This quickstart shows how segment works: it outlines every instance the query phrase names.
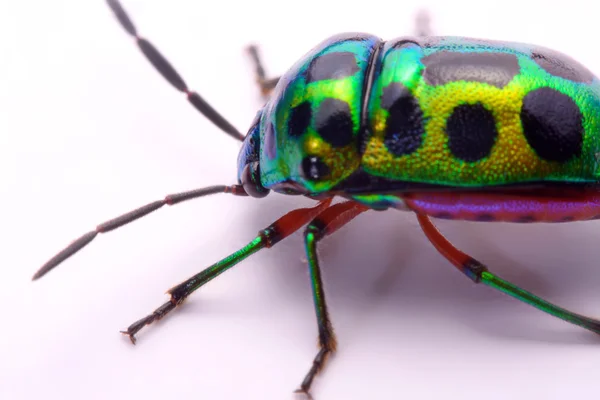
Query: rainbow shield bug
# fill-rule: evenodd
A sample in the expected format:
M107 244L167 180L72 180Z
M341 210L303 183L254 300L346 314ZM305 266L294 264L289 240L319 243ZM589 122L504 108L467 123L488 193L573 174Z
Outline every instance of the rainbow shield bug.
M420 19L418 35L388 41L363 33L342 34L329 38L311 50L279 79L267 79L256 48L250 48L260 89L270 97L244 136L187 85L155 47L137 34L137 30L117 0L106 1L123 27L135 39L142 52L167 81L186 95L192 105L224 132L243 142L238 161L237 185L215 186L171 195L101 224L78 239L46 263L32 278L38 279L93 240L100 233L111 231L163 207L211 194L221 193L262 198L272 191L283 194L308 196L319 202L313 207L293 210L263 230L243 248L169 290L170 300L123 331L135 344L135 335L145 326L164 317L198 288L260 249L269 248L302 227L319 331L319 350L298 391L309 395L313 380L337 346L328 313L316 249L317 243L366 211L396 209L414 212L424 233L438 251L472 281L490 286L552 315L600 334L600 321L570 312L550 303L491 273L487 266L454 247L437 229L430 218L515 222L565 222L600 219L599 169L600 141L600 81L586 68L565 55L539 46L464 38L430 36L425 19ZM336 195L347 201L332 204Z

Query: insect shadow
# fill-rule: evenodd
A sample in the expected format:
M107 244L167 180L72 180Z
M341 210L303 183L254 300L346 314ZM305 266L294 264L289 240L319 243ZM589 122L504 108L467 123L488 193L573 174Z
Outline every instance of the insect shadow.
M563 222L598 218L597 165L589 161L595 155L581 147L587 137L582 121L597 114L597 109L587 105L581 95L597 101L596 80L588 70L568 60L565 69L562 55L528 46L454 37L442 39L431 36L423 21L417 23L419 38L384 41L371 34L343 33L326 40L280 78L267 78L256 50L252 51L257 82L264 95L274 87L274 98L256 116L247 134L242 134L196 92L192 90L157 48L140 34L118 0L106 0L118 21L156 70L202 114L224 133L241 142L237 185L218 185L172 194L103 223L77 239L44 264L31 278L39 279L104 232L109 232L163 207L218 193L244 197L263 198L271 192L305 196L319 201L316 205L284 213L282 199L266 200L256 212L245 211L246 229L263 229L250 235L248 244L168 290L170 299L123 330L133 344L140 329L164 318L196 290L260 250L274 246L304 225L309 225L297 250L278 245L264 270L279 272L260 279L260 283L280 290L280 298L306 297L310 287L317 320L319 349L297 392L310 397L311 383L337 349L333 327L365 326L345 317L353 311L363 319L385 300L396 306L383 321L400 321L408 303L421 313L436 313L436 326L446 319L497 336L533 340L513 323L502 323L518 306L507 301L505 294L595 333L600 333L600 321L564 309L541 298L594 293L587 285L593 273L580 265L596 259L589 234L574 231L575 224L547 233L547 224L524 228L517 234L517 227L440 224L460 247L473 252L482 262L458 249L440 233L431 218L447 217L482 221ZM436 103L433 97L421 99L409 89L417 80L423 89L467 81L464 85L441 98L452 101L452 112L435 109L440 123L430 128L423 110ZM494 89L493 99L511 111L496 117L480 91L508 86L518 76L528 83L544 79L544 87L523 85L524 97L515 102ZM516 126L512 118L520 118L524 132L513 132L521 141L516 150L528 156L526 164L514 170L511 166L522 163L517 155L509 162L499 154L514 153L515 146L503 144L502 126ZM390 207L415 212L392 218L389 213L358 219L355 225L318 246L319 242L365 212ZM554 328L536 324L536 329L552 332L535 336L535 340L582 342L556 334ZM492 273L486 264L529 289L536 295ZM385 82L386 73L403 76L411 70L410 80ZM332 324L325 298L325 284L336 315ZM332 205L332 198L342 192L351 200ZM390 165L405 157L414 157L407 167ZM424 168L421 154L442 155L444 162L430 155ZM506 200L526 203L516 212ZM404 71L396 60L412 59ZM484 178L474 178L488 168L495 171ZM472 282L451 271L450 262ZM561 176L561 185L548 183L553 176ZM574 171L569 160L584 160ZM318 253L329 267L322 273ZM353 98L331 97L339 90ZM440 190L439 184L452 191L429 192L423 188ZM377 168L363 163L375 156ZM473 211L483 203L489 212ZM570 185L593 181L593 190L585 185ZM301 248L306 247L307 262L303 262ZM466 206L466 211L456 211L456 203ZM386 149L383 157L371 147ZM428 241L448 260L443 261ZM461 50L449 56L448 47ZM407 181L395 168L412 177ZM481 101L471 105L471 94ZM388 115L381 125L377 115ZM515 184L517 193L504 184ZM487 286L500 291L492 295ZM447 143L440 149L432 143Z
M506 340L512 340L575 344L598 344L599 337L539 313L500 293L465 280L434 250L420 230L417 222L411 214L396 213L392 219L388 214L372 211L361 216L335 235L323 241L319 253L323 260L323 278L331 305L333 324L350 340L353 330L383 303L400 305L398 310L390 310L385 318L400 325L408 304L431 317L451 318L476 332ZM560 300L566 304L581 308L588 304L588 313L595 314L593 304L599 303L593 284L600 281L600 271L592 260L597 259L600 252L594 245L593 223L554 224L551 230L542 224L483 224L475 222L439 221L440 228L464 248L510 279L544 297ZM268 251L253 270L261 286L273 288L273 296L295 308L310 303L310 286L301 230ZM273 198L268 208L251 201L246 204L248 219L239 232L250 239L261 228L296 206L294 200ZM203 306L195 306L188 311L201 314ZM230 304L232 310L239 305L238 299ZM307 320L307 329L312 328ZM192 299L194 303L203 301Z

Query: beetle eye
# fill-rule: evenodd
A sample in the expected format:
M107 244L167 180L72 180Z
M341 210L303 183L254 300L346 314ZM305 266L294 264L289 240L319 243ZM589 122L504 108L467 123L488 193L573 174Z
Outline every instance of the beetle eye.
M313 156L306 156L302 161L301 167L301 171L304 177L309 180L316 181L322 179L327 176L330 172L329 168L319 157Z
M270 190L263 187L260 181L260 171L258 162L253 162L246 165L242 173L241 180L242 185L247 194L252 197L259 198L265 197L269 194Z

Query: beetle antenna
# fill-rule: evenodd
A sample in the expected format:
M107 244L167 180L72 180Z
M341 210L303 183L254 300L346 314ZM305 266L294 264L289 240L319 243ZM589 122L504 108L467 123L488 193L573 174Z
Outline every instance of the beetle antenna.
M168 195L162 200L154 201L120 216L100 224L93 230L81 236L60 252L44 264L34 275L32 280L37 280L71 256L76 253L88 244L100 233L105 233L113 230L125 225L146 215L160 208L165 205L174 205L184 201L218 193L228 193L240 196L247 196L246 192L241 185L235 185L231 186L219 185Z
M135 38L137 45L149 61L164 78L174 87L178 90L186 94L188 100L194 107L198 111L202 114L223 131L236 139L243 141L245 137L196 92L189 90L187 85L183 79L170 63L156 48L153 44L138 35L136 27L123 8L118 0L106 0L109 6L122 26L128 34Z

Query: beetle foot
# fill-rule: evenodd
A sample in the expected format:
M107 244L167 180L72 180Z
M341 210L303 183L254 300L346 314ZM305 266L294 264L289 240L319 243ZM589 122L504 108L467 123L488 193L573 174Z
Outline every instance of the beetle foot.
M150 314L145 317L140 319L129 326L126 331L121 331L121 333L128 336L131 342L131 343L135 345L137 340L135 336L142 328L162 318L176 307L177 303L172 299L165 303Z
M129 332L130 331L120 331L123 335L127 335L129 338L132 344L135 345L137 340L134 334Z
M314 400L312 396L309 391L301 388L298 389L294 391L294 393L300 395L305 400Z

